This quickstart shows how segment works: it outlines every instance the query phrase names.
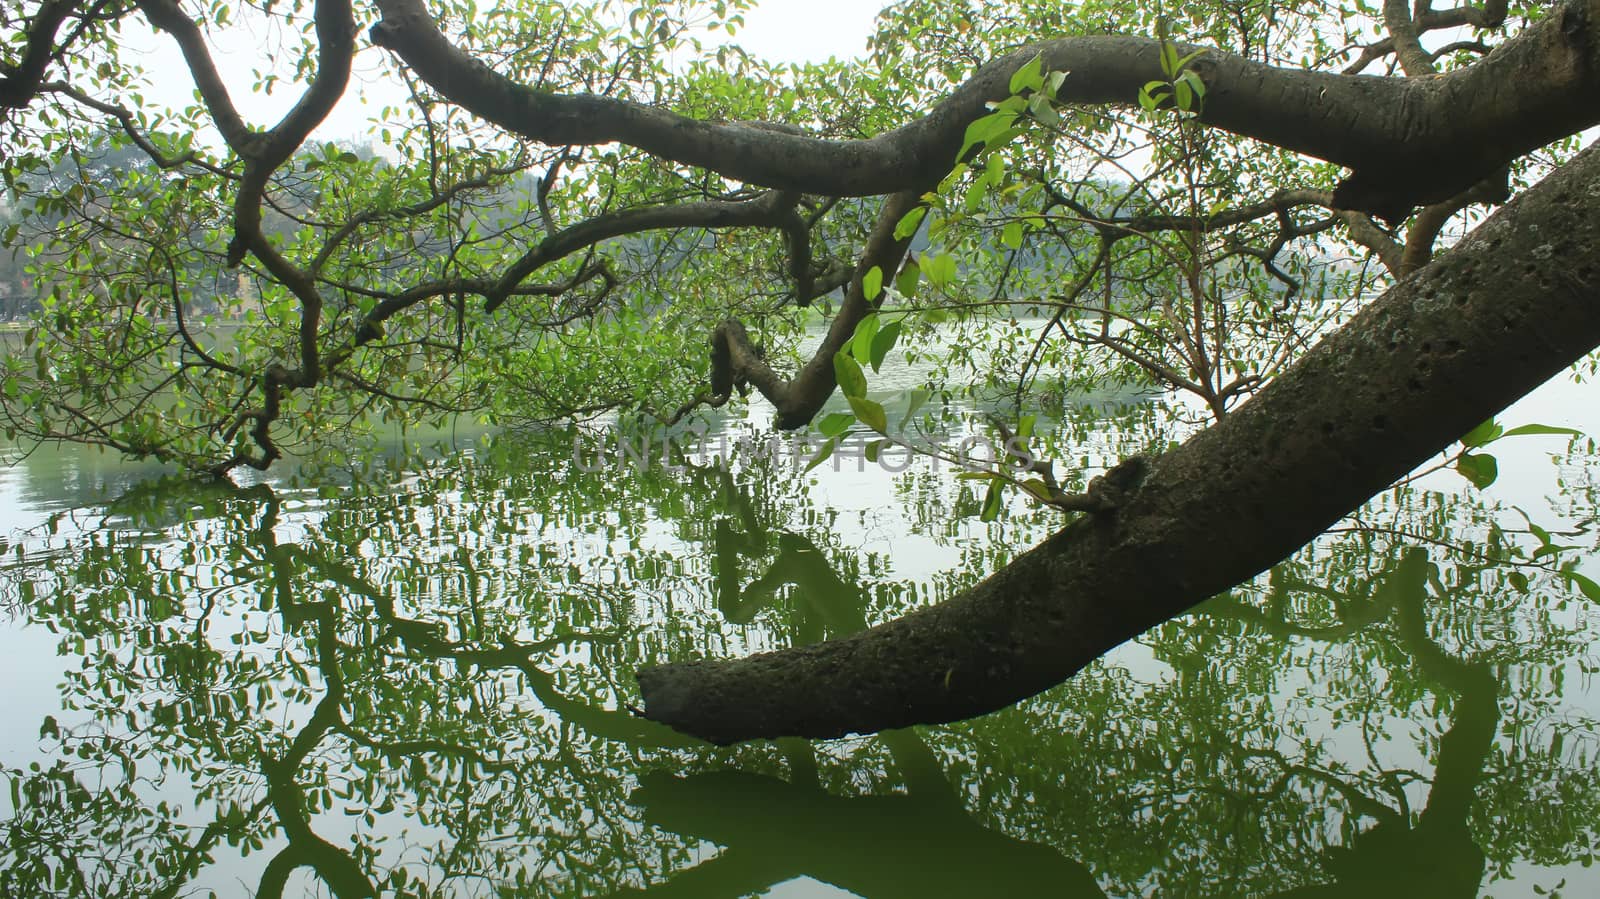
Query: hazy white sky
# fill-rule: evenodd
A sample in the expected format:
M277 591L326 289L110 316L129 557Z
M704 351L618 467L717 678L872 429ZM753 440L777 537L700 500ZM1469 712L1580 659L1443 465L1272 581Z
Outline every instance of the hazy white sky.
M769 59L798 62L823 60L831 56L847 57L863 52L876 14L885 4L886 0L763 0L758 8L746 15L747 28L736 40L755 55Z

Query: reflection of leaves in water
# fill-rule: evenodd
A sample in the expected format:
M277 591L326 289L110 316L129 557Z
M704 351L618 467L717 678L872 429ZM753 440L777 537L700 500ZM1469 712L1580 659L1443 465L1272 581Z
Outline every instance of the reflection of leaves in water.
M108 526L32 543L7 559L0 589L81 664L68 672L37 770L7 763L10 798L0 894L173 894L240 881L293 895L308 866L337 893L592 895L639 888L666 895L708 882L750 893L803 873L869 896L960 894L969 877L1116 895L1343 895L1400 888L1402 859L1436 886L1459 881L1462 896L1519 859L1558 865L1592 856L1599 806L1593 723L1579 715L1573 692L1593 638L1554 567L1490 551L1487 510L1461 498L1409 493L1370 508L1368 527L1338 534L1039 698L974 723L852 742L703 751L628 713L636 667L666 657L725 654L827 638L961 589L1049 523L1022 515L919 581L902 581L849 548L838 520L807 514L794 482L759 469L583 475L559 449L505 439L482 455L322 498L304 491L181 489L175 484L132 494L107 510ZM915 476L903 492L905 530L948 539L952 492ZM1594 508L1575 474L1572 511ZM706 861L703 839L725 848Z

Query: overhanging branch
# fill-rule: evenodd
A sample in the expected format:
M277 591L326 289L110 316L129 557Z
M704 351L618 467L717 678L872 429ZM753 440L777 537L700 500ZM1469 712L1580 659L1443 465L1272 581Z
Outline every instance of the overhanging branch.
M1395 286L1226 418L1155 461L1147 477L1114 512L1083 516L965 593L949 601L840 640L732 661L695 661L644 669L638 673L646 717L717 743L781 736L823 737L963 719L1005 707L1058 683L1117 645L1270 567L1485 419L1600 345L1600 203L1600 150L1590 149L1503 208L1438 260Z
M1336 193L1337 205L1398 220L1413 206L1444 200L1520 155L1600 121L1600 106L1591 101L1600 88L1600 0L1571 0L1474 65L1435 78L1409 79L1343 75L1272 66L1211 49L1191 65L1208 86L1202 121L1231 132L1349 167L1354 171ZM1141 85L1164 77L1159 66L1159 41L1140 37L1086 36L1041 42L991 62L920 119L870 139L833 141L747 123L716 123L602 96L553 94L512 82L454 45L437 28L424 0L376 0L383 19L370 30L373 43L391 50L441 94L476 115L530 140L556 146L620 142L677 162L698 166L750 184L822 195L883 195L942 178L961 147L967 124L988 112L985 104L1008 96L1010 74L1037 54L1046 69L1070 72L1058 95L1065 103L1133 105Z

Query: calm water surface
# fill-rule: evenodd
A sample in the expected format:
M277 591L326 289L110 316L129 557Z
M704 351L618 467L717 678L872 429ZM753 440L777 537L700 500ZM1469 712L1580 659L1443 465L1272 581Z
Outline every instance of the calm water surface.
M1600 463L1591 440L1524 436L1494 446L1502 478L1482 492L1445 470L1380 499L1268 575L1126 645L1066 684L1006 711L962 724L821 743L790 741L709 750L632 716L635 669L668 659L733 655L827 639L951 596L1047 534L1060 520L1014 500L997 522L978 521L981 491L921 458L896 474L846 458L797 476L790 458L737 447L739 436L764 436L760 408L713 423L705 441L730 448L643 465L599 458L596 441L560 435L465 438L421 456L396 452L357 472L286 471L243 487L194 486L90 452L45 448L0 473L0 769L0 896L1046 896L1600 896L1595 672L1600 609L1564 571L1600 578L1595 522ZM1089 472L1183 434L1165 405L1123 396L1128 405L1069 408L1047 439L1062 468ZM1600 392L1562 379L1501 418L1600 430ZM959 408L932 430L953 441L973 426Z

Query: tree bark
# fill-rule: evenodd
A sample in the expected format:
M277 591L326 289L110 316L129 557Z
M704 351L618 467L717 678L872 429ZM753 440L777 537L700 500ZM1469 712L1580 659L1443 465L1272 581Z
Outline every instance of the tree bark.
M1600 122L1600 0L1569 0L1479 62L1446 75L1417 79L1347 75L1273 66L1210 48L1191 65L1207 85L1202 121L1231 132L1348 167L1354 171L1334 195L1340 208L1361 210L1395 221L1413 206L1444 201L1531 150ZM1046 70L1069 72L1056 97L1066 103L1134 105L1142 85L1166 77L1159 66L1160 41L1134 36L1085 36L1042 41L990 62L922 117L900 128L863 140L828 140L749 123L716 123L602 96L554 94L516 83L474 58L439 32L425 0L376 0L381 19L370 31L372 43L395 52L415 74L454 104L517 135L551 146L594 145L615 141L754 185L831 196L883 195L943 178L960 152L967 124L989 112L988 103L1008 97L1010 75L1038 54Z
M1600 345L1600 151L1591 148L1496 213L1463 242L1391 289L1226 419L1152 462L1144 479L1114 512L1083 516L968 591L944 603L840 640L732 661L693 661L639 671L645 716L718 744L786 735L819 738L967 718L1008 706L1064 680L1106 651L1276 563L1475 426Z

